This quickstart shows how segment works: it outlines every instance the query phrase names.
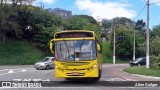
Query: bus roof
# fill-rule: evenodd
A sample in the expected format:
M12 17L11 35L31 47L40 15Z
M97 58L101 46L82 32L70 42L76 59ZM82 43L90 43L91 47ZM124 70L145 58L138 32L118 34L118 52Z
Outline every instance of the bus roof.
M75 32L88 32L93 34L93 37L97 38L98 42L99 42L99 41L96 35L95 36L95 32L90 30L65 30L67 31L62 31L54 33L54 38L55 40L55 35L58 34L64 33Z
M89 32L94 33L94 31L86 30L65 30L67 31L62 31L54 33L55 34L68 32Z

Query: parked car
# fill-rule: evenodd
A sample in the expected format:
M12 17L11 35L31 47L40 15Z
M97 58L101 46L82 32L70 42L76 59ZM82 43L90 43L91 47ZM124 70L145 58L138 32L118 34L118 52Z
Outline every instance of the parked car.
M35 63L34 67L37 69L49 69L54 68L54 57L45 57L45 58L36 63Z
M142 57L138 58L129 62L129 65L132 66L139 66L146 65L146 57Z

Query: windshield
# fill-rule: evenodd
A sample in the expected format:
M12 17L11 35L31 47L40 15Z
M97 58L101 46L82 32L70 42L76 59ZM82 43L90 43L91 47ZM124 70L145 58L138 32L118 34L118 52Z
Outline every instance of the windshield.
M134 61L140 61L144 58L139 58Z
M41 60L39 61L41 62L45 62L49 60L49 58L45 58Z
M61 41L55 42L55 59L61 61L71 61L86 60L92 60L96 58L96 52L95 45L95 41L91 40L81 40L67 41L63 40L65 41Z

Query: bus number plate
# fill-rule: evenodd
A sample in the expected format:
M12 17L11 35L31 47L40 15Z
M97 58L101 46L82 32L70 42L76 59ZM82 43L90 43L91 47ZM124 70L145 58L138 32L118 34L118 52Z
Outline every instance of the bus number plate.
M72 75L79 75L79 72L72 72Z

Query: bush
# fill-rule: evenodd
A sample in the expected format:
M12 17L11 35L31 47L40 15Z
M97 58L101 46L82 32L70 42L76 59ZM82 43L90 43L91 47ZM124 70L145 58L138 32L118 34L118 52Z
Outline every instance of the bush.
M103 61L104 63L108 62L112 62L112 55L111 44L108 42L103 42L102 45L103 50L102 51Z
M150 60L151 62L150 63L150 67L156 69L160 69L160 55L158 56L151 56Z
M133 54L133 31L131 27L119 24L120 25L116 25L114 29L115 31L115 37L116 41L115 39L116 46L114 47L116 47L116 51L115 51L117 56L121 58L121 57L132 56ZM113 31L112 34L111 41L112 47L113 45Z

